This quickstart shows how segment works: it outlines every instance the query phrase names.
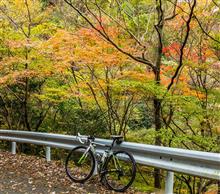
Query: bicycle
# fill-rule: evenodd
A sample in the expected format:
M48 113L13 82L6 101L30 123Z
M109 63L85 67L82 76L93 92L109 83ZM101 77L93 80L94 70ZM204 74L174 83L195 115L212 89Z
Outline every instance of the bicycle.
M83 136L78 133L77 138L81 144L88 144L88 146L79 146L74 148L69 154L66 159L65 166L66 172L69 178L73 181L79 183L83 183L92 177L92 176L97 166L97 171L100 176L100 182L110 189L119 192L123 192L128 189L133 182L135 178L136 174L136 163L132 155L125 151L113 151L113 146L114 148L115 143L120 144L123 140L123 136L112 136L113 141L111 145L100 144L95 142L95 136ZM103 146L107 148L102 154L96 152L96 148L97 144L99 146ZM84 137L87 141L82 141Z

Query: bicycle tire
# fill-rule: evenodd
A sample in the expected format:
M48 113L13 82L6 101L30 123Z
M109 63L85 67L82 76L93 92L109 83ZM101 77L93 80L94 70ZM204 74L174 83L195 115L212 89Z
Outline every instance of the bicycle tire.
M89 158L89 164L88 164L90 168L87 171L89 172L85 172L85 169L82 169L79 162L81 159L87 148L86 146L79 146L75 148L68 154L68 155L66 159L65 166L66 173L69 178L73 181L79 183L83 183L91 177L94 171L95 167L95 159L94 155L91 150L88 151L87 155L84 160L87 158ZM78 170L82 170L82 171L81 173L80 171L78 175L77 168L79 168L79 169ZM82 173L86 176L81 176ZM85 163L84 162L84 167L86 167ZM80 156L79 157L79 158L76 157ZM72 165L73 165L75 166L71 166ZM71 167L71 169L69 168ZM80 177L77 177L78 176Z
M136 175L136 163L132 155L129 153L125 151L116 151L110 156L106 162L105 169L104 178L103 176L105 184L109 187L109 189L113 190L117 192L123 192L127 190L131 185L135 179ZM117 187L113 182L114 182L114 177L110 177L109 174L115 172L120 170L116 170L111 170L112 166L112 161L114 164L114 160L113 157L117 157L120 162L122 162L127 165L128 164L132 165L131 166L131 172L130 177L126 177L128 178L127 180L125 176L124 178L124 181L125 179L127 183L121 187ZM119 172L115 174L118 175L118 177L118 181L120 178L119 176L124 176L125 175L119 175L121 173ZM121 160L119 155L125 155L121 157ZM123 168L124 168L123 171L125 171L125 165ZM126 164L127 160L129 162ZM121 169L120 169L121 172L123 170ZM124 159L122 159L123 158L124 156ZM121 168L123 167L119 167ZM115 181L117 181L116 179Z

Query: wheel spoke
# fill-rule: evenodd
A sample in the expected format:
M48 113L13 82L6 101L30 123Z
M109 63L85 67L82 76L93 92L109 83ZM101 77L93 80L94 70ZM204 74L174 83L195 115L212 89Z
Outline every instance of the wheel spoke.
M110 188L116 191L125 191L132 183L134 179L136 171L136 168L135 163L133 157L126 152L120 151L121 152L116 152L108 161L105 177L107 184Z
M90 151L87 153L85 153L87 148L85 147L79 147L74 149L73 150L69 155L68 155L66 163L66 170L67 174L73 181L78 182L82 182L88 179L91 175L94 169L95 161L94 162L94 157Z

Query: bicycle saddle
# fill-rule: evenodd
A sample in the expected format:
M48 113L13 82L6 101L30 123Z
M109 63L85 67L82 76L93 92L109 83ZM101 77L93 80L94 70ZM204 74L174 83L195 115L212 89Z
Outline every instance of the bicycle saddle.
M111 135L111 137L114 141L115 140L123 139L123 136L119 135Z
M89 137L88 135L88 140L95 141L95 137L91 135Z
M113 140L113 145L115 141L116 143L117 144L121 144L123 141L123 136L119 135L111 135L111 137Z

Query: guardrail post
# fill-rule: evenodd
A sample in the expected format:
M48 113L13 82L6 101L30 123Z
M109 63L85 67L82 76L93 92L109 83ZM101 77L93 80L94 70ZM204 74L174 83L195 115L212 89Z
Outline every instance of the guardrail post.
M12 142L11 145L11 152L12 154L16 154L16 142Z
M51 161L51 148L48 146L46 146L46 161L49 162Z
M167 172L165 184L165 194L173 194L173 190L174 180L174 172L168 171Z

